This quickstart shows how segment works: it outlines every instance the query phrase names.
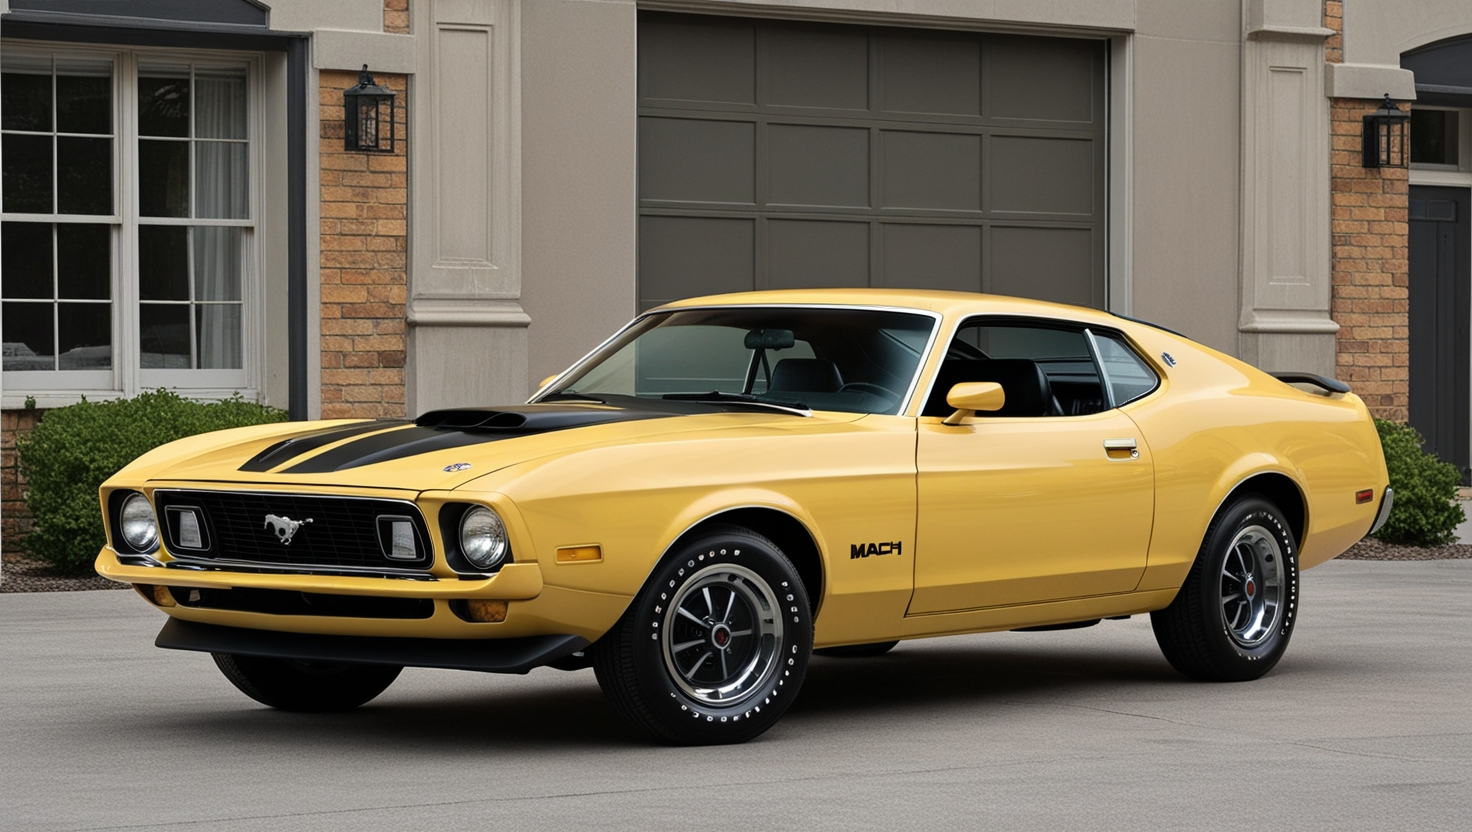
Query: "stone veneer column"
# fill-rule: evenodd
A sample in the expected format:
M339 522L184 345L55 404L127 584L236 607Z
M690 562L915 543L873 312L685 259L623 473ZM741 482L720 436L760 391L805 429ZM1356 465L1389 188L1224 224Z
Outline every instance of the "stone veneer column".
M1377 109L1379 100L1335 97L1331 101L1332 316L1340 326L1336 341L1335 370L1338 378L1349 383L1376 416L1398 422L1407 421L1409 400L1408 203L1408 170L1400 168L1367 169L1362 166L1362 117ZM1323 24L1337 33L1327 41L1326 60L1335 65L1342 60L1342 0L1325 0Z

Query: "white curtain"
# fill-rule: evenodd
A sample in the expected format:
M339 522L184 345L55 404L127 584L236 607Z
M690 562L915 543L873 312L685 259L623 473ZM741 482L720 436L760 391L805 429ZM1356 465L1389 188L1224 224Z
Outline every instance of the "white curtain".
M195 68L195 190L197 218L246 219L249 215L246 71L242 68ZM244 229L239 227L195 227L191 228L196 320L197 366L202 369L238 369L242 367L242 310L241 277Z

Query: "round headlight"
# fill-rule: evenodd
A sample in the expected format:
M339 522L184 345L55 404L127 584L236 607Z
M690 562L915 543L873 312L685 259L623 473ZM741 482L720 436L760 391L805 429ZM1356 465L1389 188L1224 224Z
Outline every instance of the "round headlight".
M152 507L142 493L133 493L125 499L122 505L119 524L124 542L135 551L143 553L151 552L156 546L159 536L157 523Z
M461 551L470 563L481 569L489 569L499 564L505 557L509 548L506 530L501 518L491 509L477 506L467 511L462 518L460 525L460 543Z

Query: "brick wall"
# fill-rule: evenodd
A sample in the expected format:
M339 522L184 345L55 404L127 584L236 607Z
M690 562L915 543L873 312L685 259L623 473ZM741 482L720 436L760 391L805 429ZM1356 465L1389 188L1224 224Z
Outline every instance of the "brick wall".
M320 73L320 111L321 226L320 230L322 418L397 417L405 413L407 198L407 103L405 75L374 74L374 80L397 93L395 154L346 153L343 149L343 91L358 82L355 72L325 71Z
M22 496L25 483L20 479L18 469L18 458L15 444L17 436L28 432L35 426L43 411L33 410L13 410L0 413L0 546L7 554L23 550L21 542L31 528L32 523L31 516Z
M1376 416L1399 422L1407 421L1409 399L1408 278L1408 170L1401 168L1369 169L1362 167L1362 117L1380 106L1375 100L1332 99L1331 106L1332 318L1340 325L1336 347L1336 371L1339 378L1350 384ZM1324 26L1342 33L1342 0L1325 0ZM1342 61L1342 34L1337 34L1326 42L1326 60Z
M383 29L385 33L406 34L410 33L409 18L409 0L384 0Z

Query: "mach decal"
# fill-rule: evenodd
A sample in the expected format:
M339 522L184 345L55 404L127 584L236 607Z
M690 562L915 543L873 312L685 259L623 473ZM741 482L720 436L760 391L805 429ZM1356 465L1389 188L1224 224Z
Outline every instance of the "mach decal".
M867 558L873 556L902 555L902 541L888 542L851 544L850 551L851 559Z

